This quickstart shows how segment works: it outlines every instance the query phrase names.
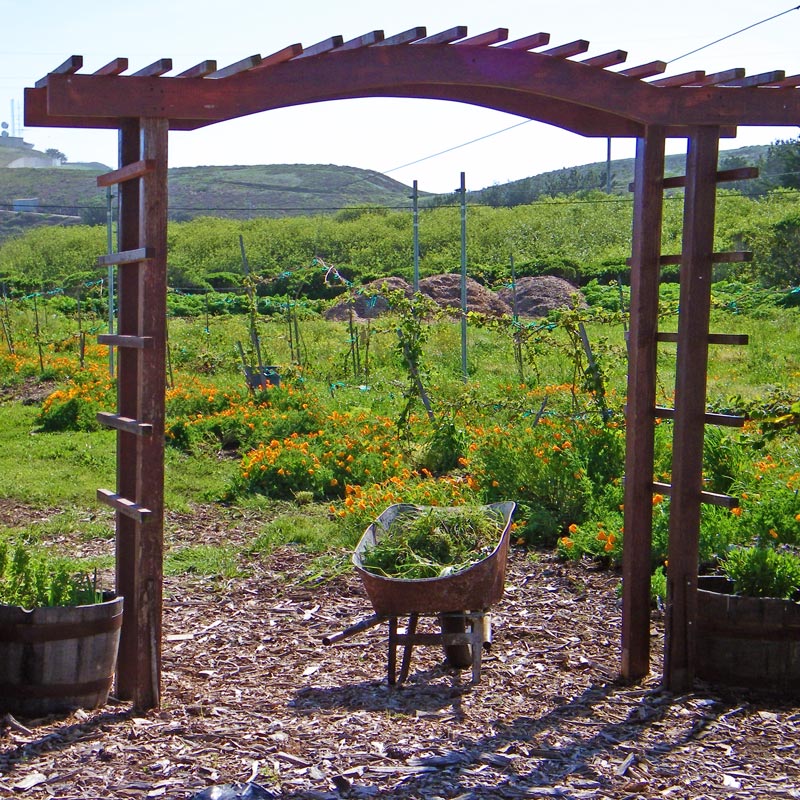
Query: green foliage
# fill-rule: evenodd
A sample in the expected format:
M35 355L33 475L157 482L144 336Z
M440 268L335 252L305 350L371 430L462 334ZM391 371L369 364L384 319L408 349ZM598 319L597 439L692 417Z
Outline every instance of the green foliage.
M289 544L298 547L302 552L313 553L323 553L339 542L338 525L325 513L320 513L319 507L309 507L308 511L282 514L267 524L250 544L247 551L256 554L268 554L278 547Z
M754 546L747 548L738 548L731 550L721 564L723 572L734 583L734 590L737 594L756 597L766 597L790 599L800 590L800 557L794 552L786 550L777 550L771 547Z
M416 579L441 577L463 571L489 555L497 545L503 528L502 517L486 509L461 507L457 509L409 509L398 514L381 534L374 545L361 553L361 564L367 571L390 578Z
M0 543L0 604L19 606L29 609L41 607L86 605L102 602L103 597L96 585L96 573L93 577L84 572L76 572L75 563L63 558L54 558L41 551L34 551L23 543L2 539Z
M446 418L437 423L433 434L425 446L419 466L434 475L441 475L456 469L459 463L459 459L465 455L467 443L466 433L457 427L455 420L451 418Z
M487 499L491 501L512 498L538 512L532 523L536 528L524 531L523 537L540 545L554 545L556 536L574 523L579 523L587 519L592 503L594 487L587 474L587 464L585 455L573 440L581 438L583 432L580 426L565 430L547 417L539 425L517 429L513 437L498 426L477 443L473 455L474 467L486 489ZM552 539L538 538L548 534Z
M209 545L196 545L169 552L165 557L164 566L165 575L193 574L205 577L228 578L234 578L243 574L238 562L238 552L235 547L228 545L213 546Z
M655 606L661 607L665 604L667 592L667 580L664 566L658 566L651 576L650 589L651 603Z

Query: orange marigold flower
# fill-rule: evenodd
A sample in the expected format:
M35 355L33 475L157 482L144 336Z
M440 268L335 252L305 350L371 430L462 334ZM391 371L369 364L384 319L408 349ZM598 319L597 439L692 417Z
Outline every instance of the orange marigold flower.
M612 550L614 545L613 538L611 537L610 536L604 547L604 551L608 552Z
M574 535L578 530L578 526L576 523L572 523L569 527L568 529L570 533Z
M769 535L773 538L778 538L778 534L776 530L774 529L770 529L769 531Z
M567 537L562 537L560 541L560 542L564 548L570 549L574 546L574 542Z
M736 516L741 516L742 511L741 507L738 507L738 506L731 509L731 513Z
M654 494L652 498L652 503L654 506L662 503L665 497L661 494Z

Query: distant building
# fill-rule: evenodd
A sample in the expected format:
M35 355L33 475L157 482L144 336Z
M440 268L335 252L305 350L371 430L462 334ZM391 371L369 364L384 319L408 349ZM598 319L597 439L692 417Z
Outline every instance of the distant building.
M0 167L4 166L8 168L49 168L61 166L61 160L35 150L34 145L24 142L23 138L10 136L7 130L1 130L0 135Z
M12 200L12 210L15 212L32 212L38 210L38 198L20 198Z

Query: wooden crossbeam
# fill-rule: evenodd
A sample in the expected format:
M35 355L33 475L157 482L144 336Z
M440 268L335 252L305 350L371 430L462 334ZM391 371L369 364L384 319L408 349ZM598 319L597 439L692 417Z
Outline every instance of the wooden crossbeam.
M154 160L139 160L114 171L97 176L97 187L106 187L116 185L123 182L139 178L156 168Z
M662 61L653 61L645 64L619 71L619 74L638 79L643 79L661 74L667 69L667 63Z
M341 35L336 35L304 49L302 53L295 58L300 59L314 56L326 53L341 47L345 41Z
M711 412L707 412L704 416L706 424L727 427L742 427L746 421L746 417L735 415L729 415ZM666 407L656 406L654 410L654 414L656 418L667 419L675 419L675 409Z
M467 37L468 30L466 26L457 26L455 27L426 37L415 42L415 45L449 44L453 42Z
M268 56L262 58L260 64L252 68L253 72L258 71L267 67L288 61L301 55L304 50L302 44L296 43L283 48Z
M152 435L153 427L152 423L145 423L134 419L109 412L97 412L96 418L100 425L136 435Z
M649 85L659 87L677 87L691 85L697 85L697 82L701 80L705 77L705 71L700 70L698 71L692 71L669 77L649 82Z
M800 86L800 74L795 74L797 75L788 76L781 80L773 84L767 84L765 85L771 88L795 88Z
M374 46L392 46L409 44L423 39L427 36L427 31L425 27L416 27L387 38L380 42L376 42Z
M540 32L500 45L499 47L505 49L522 50L529 51L547 45L550 41L550 33Z
M711 259L713 263L744 263L752 261L753 253L749 251L731 251L729 252L717 252L711 254ZM682 263L683 254L662 254L659 260L660 265L678 265ZM633 266L633 260L629 258L626 262L628 266Z
M355 38L343 43L341 47L337 48L337 52L356 49L373 45L384 40L385 36L383 30L376 30Z
M168 58L162 58L132 74L133 77L159 77L172 69L172 59Z
M464 39L457 42L457 46L489 46L508 40L509 30L506 28L498 28L491 31Z
M187 69L175 76L178 78L201 78L211 74L217 70L217 64L216 60L205 60L194 66Z
M707 340L709 344L722 345L735 345L737 346L749 344L749 335L745 334L722 334L708 333ZM674 343L678 341L678 334L673 332L657 332L656 337L657 341Z
M627 60L627 52L622 50L615 50L608 53L592 57L581 61L580 63L590 66L605 68L623 63Z
M153 248L145 247L131 250L120 251L116 253L108 254L98 257L96 264L100 267L105 267L117 265L121 266L138 263L156 257Z
M700 499L702 503L724 507L731 509L739 507L739 501L737 498L723 494L704 491L700 491ZM654 493L670 496L672 493L672 485L661 482L653 482L653 489Z
M261 58L260 54L254 54L213 72L206 76L210 79L223 79L239 73L248 71L258 66L261 62Z
M749 251L733 251L731 252L717 252L711 254L711 259L713 263L744 263L752 260L753 253ZM660 256L660 265L676 265L681 263L682 259L682 254L668 254Z
M118 347L140 349L144 349L152 347L153 343L153 337L147 336L142 336L115 334L99 334L97 337L98 344Z
M83 56L79 55L72 55L64 62L48 74L73 74L83 67ZM42 88L48 85L48 75L35 82L35 88Z
M144 523L152 513L151 510L121 496L113 491L105 489L97 489L97 500L113 508L125 516L139 523Z
M128 69L128 59L123 57L124 58L117 58L102 67L94 72L93 75L104 76L110 75L114 76L119 75L123 72Z
M738 80L744 77L746 73L745 68L733 68L731 69L708 75L697 81L697 83L690 85L703 86L713 86L729 84L730 82Z
M547 55L556 58L561 58L565 59L586 52L590 46L590 42L586 40L577 40L575 41L551 48L547 50L540 51L542 55Z
M759 176L759 167L741 167L727 170L721 170L717 172L716 177L717 183L731 182L741 180L754 179ZM686 187L686 175L665 177L662 182L662 188L665 189ZM629 191L634 191L634 184L630 183L628 187Z
M721 84L722 86L744 88L770 85L785 79L785 71L781 70L776 70L770 72L744 77Z

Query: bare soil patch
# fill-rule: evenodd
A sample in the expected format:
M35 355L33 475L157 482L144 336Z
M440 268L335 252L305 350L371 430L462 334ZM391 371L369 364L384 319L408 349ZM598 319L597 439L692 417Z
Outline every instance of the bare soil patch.
M24 405L34 405L39 404L56 389L56 382L52 380L43 380L33 377L28 377L18 383L5 385L0 388L0 402L6 402L13 401L20 402Z
M386 627L379 627L327 649L320 639L372 613L357 575L350 572L327 582L311 579L313 558L286 547L268 558L249 560L247 577L229 581L183 576L165 581L163 702L160 710L140 714L118 700L101 709L38 720L5 718L0 725L0 797L47 798L188 798L206 787L254 778L278 797L315 800L342 798L625 798L731 798L800 797L800 706L769 697L700 688L678 697L659 689L663 627L656 613L652 624L653 674L636 686L618 683L621 615L616 594L617 576L588 564L563 564L547 554L511 553L505 599L493 609L494 639L478 685L469 684L470 673L446 669L439 647L416 647L407 684L391 689L386 682ZM264 523L258 516L209 506L187 515L169 515L167 527L170 546L209 541L242 544Z

